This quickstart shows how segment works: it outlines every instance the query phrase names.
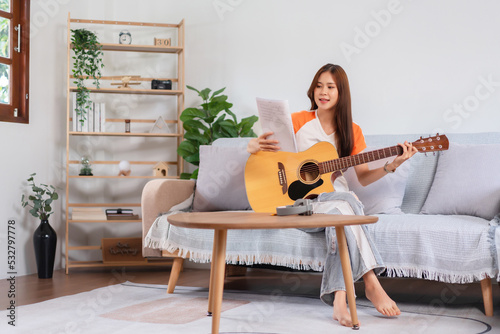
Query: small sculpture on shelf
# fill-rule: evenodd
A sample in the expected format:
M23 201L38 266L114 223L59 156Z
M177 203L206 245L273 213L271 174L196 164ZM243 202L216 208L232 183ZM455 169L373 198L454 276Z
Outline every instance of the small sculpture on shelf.
M119 167L120 171L118 175L119 176L129 176L131 172L130 163L127 161L122 161L119 163Z
M125 133L130 133L130 126L131 120L129 119L125 119Z
M164 162L158 162L153 168L153 176L162 177L164 177L168 175L168 164Z
M118 88L123 89L129 89L132 88L128 86L133 85L140 85L140 82L131 82L131 80L137 80L141 77L139 76L122 76L121 78L121 82L119 83L111 83L111 85L118 85Z
M93 176L92 171L90 160L87 156L85 156L81 158L81 163L82 167L80 170L80 176Z
M153 125L149 132L150 133L172 133L172 132L168 125L165 121L162 116L159 116L158 118Z
M155 36L154 40L154 44L155 46L159 46L164 47L171 46L171 38L156 38Z

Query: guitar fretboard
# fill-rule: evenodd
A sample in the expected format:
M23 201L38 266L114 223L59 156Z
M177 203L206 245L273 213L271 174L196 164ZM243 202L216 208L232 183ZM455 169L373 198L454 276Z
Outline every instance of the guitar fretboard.
M362 153L356 155L344 157L332 160L322 162L318 164L319 170L321 174L333 172L349 168L350 167L378 160L397 155L401 155L403 152L403 148L399 145L376 150Z

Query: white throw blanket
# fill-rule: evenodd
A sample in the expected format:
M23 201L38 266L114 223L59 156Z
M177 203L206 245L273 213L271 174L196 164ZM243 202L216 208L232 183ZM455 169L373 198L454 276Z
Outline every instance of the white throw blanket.
M379 215L378 223L368 225L369 232L386 266L388 277L413 277L452 283L469 283L481 280L488 276L500 280L499 268L500 250L500 216L495 217L491 222L478 217L454 215L429 215L403 214L401 215ZM327 247L324 231L310 233L297 229L283 229L279 230L228 230L226 263L235 264L269 264L289 267L294 269L322 271ZM147 247L165 250L170 252L179 251L180 256L189 257L192 261L205 263L210 262L213 243L213 231L208 230L180 228L169 224L166 218L171 214L191 210L192 197L182 203L173 207L171 211L157 218L145 239Z
M498 274L497 247L494 240L495 230L497 234L497 244L500 237L500 228L490 225L494 223L481 218L463 215L426 215L404 214L402 215L379 215L379 220L376 224L368 225L368 229L386 266L388 277L412 277L451 283L472 283L483 279L487 277L496 278Z
M255 230L229 230L227 239L226 262L232 264L268 264L289 267L294 269L322 271L327 249L324 229L314 229L318 232L307 231L298 229L273 229L267 230L257 229ZM168 212L158 217L153 224L145 239L147 247L164 250L171 252L179 251L180 257L189 257L192 261L204 263L210 262L213 248L213 231L201 229L189 229L173 226L168 223L168 216L181 212L186 212L191 210L192 196L185 201L175 206ZM348 193L338 193L336 200L325 203L315 203L314 207L317 212L325 212L337 209L338 213L345 214L353 214L353 209L345 196L353 196ZM361 206L355 209L360 210Z

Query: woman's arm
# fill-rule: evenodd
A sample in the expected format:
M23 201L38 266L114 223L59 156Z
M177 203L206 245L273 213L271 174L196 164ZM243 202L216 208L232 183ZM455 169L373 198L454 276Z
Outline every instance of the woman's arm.
M404 144L399 144L403 149L403 154L397 157L390 163L383 167L371 170L369 169L367 163L359 165L354 167L358 178L359 183L363 186L366 186L380 179L384 176L389 172L393 172L403 163L414 155L418 151L412 144L405 141Z
M251 139L248 144L247 147L247 151L252 154L256 153L259 151L268 151L275 152L279 150L281 148L277 145L280 141L267 139L267 137L268 137L274 133L272 132L267 132L256 138Z

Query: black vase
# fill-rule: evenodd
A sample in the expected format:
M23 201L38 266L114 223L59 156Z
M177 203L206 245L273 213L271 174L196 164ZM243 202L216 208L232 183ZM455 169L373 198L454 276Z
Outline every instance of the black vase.
M39 226L35 231L33 237L34 248L37 266L38 274L38 278L52 278L54 265L56 247L57 241L57 237L56 233L47 220L42 220Z

